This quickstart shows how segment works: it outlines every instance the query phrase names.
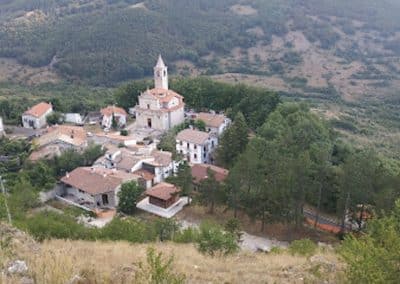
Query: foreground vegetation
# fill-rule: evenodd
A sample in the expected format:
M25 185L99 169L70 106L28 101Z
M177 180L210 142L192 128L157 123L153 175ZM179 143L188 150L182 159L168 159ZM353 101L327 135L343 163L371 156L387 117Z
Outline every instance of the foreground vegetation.
M142 271L146 272L146 278L141 278L140 283L165 283L163 282L153 282L148 279L154 275L165 276L164 272L180 277L184 276L185 282L212 283L228 282L233 283L265 283L265 281L276 283L296 282L300 278L306 279L311 283L318 283L324 280L332 282L341 281L343 274L343 266L330 248L317 250L313 259L298 255L293 256L288 252L275 253L270 255L241 252L223 257L212 257L199 253L197 249L190 244L176 244L168 242L147 244L133 244L125 242L116 242L57 240L53 239L39 244L35 243L27 236L15 233L9 245L11 253L6 258L0 258L0 267L6 263L8 259L22 259L26 261L29 268L28 276L40 283L67 283L77 274L83 282L98 283L108 282L117 283L131 283L138 275L143 276ZM153 267L160 268L154 261L161 252L161 266L167 265L169 258L173 257L171 264L167 269L148 269ZM5 279L7 283L18 283L19 279L11 277ZM149 247L154 249L153 258L148 261ZM5 227L1 225L1 230Z

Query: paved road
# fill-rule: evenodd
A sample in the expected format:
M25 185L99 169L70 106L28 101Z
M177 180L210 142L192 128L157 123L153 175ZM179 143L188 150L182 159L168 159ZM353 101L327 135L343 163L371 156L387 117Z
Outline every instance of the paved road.
M339 220L335 220L335 219L324 216L320 214L318 218L318 224L328 225L336 228L341 229L341 224ZM303 216L314 221L316 220L316 212L315 212L312 210L304 208L303 211ZM346 225L346 229L351 230L351 226L347 224Z

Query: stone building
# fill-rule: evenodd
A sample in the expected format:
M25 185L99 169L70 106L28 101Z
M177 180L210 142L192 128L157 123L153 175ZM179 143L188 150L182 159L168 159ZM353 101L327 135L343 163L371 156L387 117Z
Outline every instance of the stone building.
M146 90L139 96L138 100L139 102L135 109L137 125L143 128L149 128L166 131L184 122L184 100L182 96L168 88L168 67L165 65L161 56L159 56L158 61L154 69L154 78L155 88Z

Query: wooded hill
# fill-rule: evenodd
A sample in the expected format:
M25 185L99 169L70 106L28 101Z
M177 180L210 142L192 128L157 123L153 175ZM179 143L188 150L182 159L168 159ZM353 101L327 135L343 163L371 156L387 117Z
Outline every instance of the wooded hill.
M328 56L331 62L340 61L339 69L346 68L346 64L358 61L364 67L351 72L353 81L368 79L379 86L385 85L398 74L399 37L396 32L400 27L400 22L395 11L399 11L400 3L394 0L376 1L354 1L278 0L269 1L257 0L195 0L191 1L175 0L166 1L156 0L77 0L70 1L59 0L12 0L0 3L0 56L16 58L21 63L33 66L52 66L65 77L84 79L96 84L108 84L134 78L140 78L151 73L154 62L159 52L164 54L172 69L183 72L198 71L209 74L232 72L265 75L279 75L287 86L303 89L307 86L312 87L303 91L313 92L332 91L330 79L323 85L309 83L296 73L288 74L304 61L309 61L296 37L296 31L318 53ZM278 53L270 53L277 47L283 50ZM277 41L282 41L281 46L276 46ZM328 66L331 72L334 66ZM380 68L375 63L386 68Z

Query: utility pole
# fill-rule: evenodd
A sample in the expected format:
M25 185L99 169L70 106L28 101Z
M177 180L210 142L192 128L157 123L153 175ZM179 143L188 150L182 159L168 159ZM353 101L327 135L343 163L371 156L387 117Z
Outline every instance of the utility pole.
M1 175L0 177L0 182L1 188L4 198L4 202L7 214L9 224L12 225L12 221L10 211L8 206L6 192L3 182Z

